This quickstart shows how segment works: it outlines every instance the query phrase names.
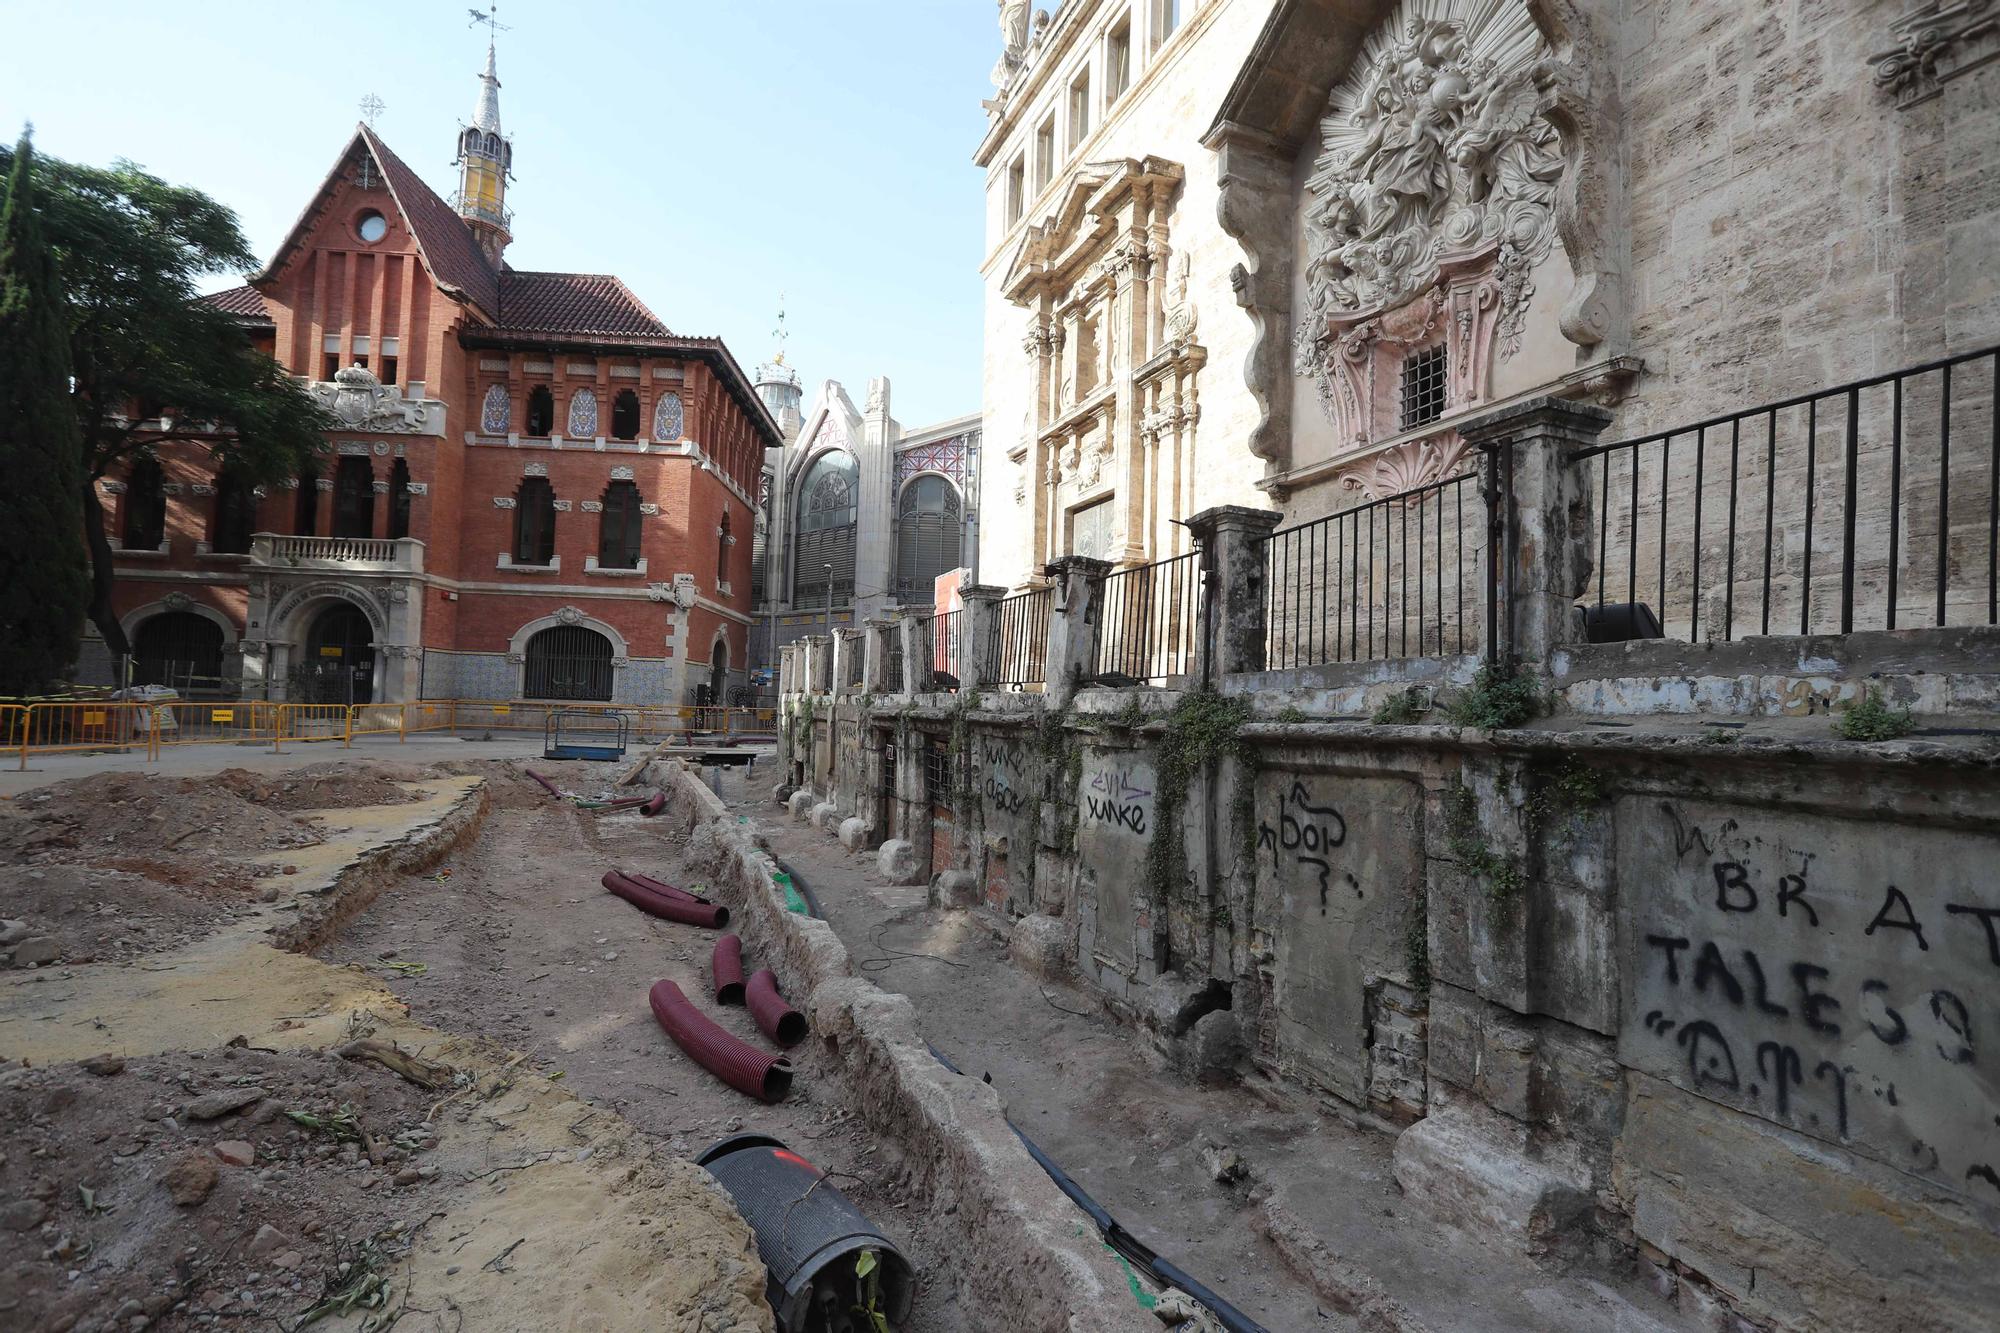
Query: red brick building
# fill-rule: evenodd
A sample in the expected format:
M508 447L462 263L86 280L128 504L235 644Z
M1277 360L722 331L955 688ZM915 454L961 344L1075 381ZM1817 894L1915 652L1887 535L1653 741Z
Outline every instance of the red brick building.
M491 52L476 116L459 134L460 191L447 204L366 125L358 128L268 266L245 286L212 297L341 421L319 463L285 485L250 489L220 475L199 446L176 446L102 484L117 566L116 603L140 677L270 699L565 698L675 704L742 685L747 660L754 500L765 447L781 443L777 425L720 339L674 335L615 276L513 270L503 259L512 218L504 203L512 145L501 135Z

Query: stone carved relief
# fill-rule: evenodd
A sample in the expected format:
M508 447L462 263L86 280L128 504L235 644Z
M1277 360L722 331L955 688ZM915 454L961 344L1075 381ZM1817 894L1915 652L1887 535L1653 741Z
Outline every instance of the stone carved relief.
M557 499L552 502L552 508L557 512L570 512L572 508L572 502L567 499Z
M1169 265L1169 280L1165 297L1165 321L1167 340L1178 351L1193 344L1198 316L1198 309L1189 292L1191 261L1187 253L1183 251L1174 256Z
M186 610L193 604L191 598L183 592L175 591L169 593L162 599L162 603L168 610L177 612Z
M421 400L405 400L396 388L383 385L378 378L358 363L338 371L332 383L322 382L310 384L308 388L318 405L330 413L347 429L392 432L420 432L432 429L429 406Z
M1551 54L1522 5L1474 5L1468 0L1405 0L1394 16L1367 41L1350 76L1333 90L1321 129L1321 152L1306 183L1306 304L1295 334L1295 371L1316 381L1323 406L1334 416L1333 354L1344 324L1416 298L1434 285L1449 263L1490 256L1498 294L1498 328L1503 356L1517 349L1531 289L1526 276L1555 244L1555 199L1564 164L1556 130L1539 112L1538 65Z
M511 403L505 385L493 384L487 391L483 400L481 412L481 430L488 434L507 434L511 425Z
M615 481L621 480L628 481L634 480L635 474L633 468L621 465L612 467L610 475L611 479Z
M523 466L523 477L541 477L546 478L549 474L547 463L531 462Z
M585 617L581 610L573 606L566 605L558 609L554 614L556 619L565 625L572 626L580 624Z
M315 480L315 490L325 493L331 493L335 488L335 484L332 479L326 478L320 478Z
M375 494L380 495L387 495L390 491L391 487L389 482L385 480L377 480L372 483L372 489Z
M512 510L516 508L515 498L511 496L495 496L492 500L496 508L504 510Z
M2000 11L1993 0L1929 0L1888 25L1898 45L1870 56L1876 86L1893 96L1899 110L1939 95L1944 84L1993 59L2000 51Z
M409 482L406 488L408 494L414 496L425 496L428 492L428 484L424 482Z
M348 457L371 457L371 449L367 442L351 441L343 441L336 444L336 452L339 456Z
M603 509L603 505L601 501L591 500L583 500L581 503L582 512L589 513L601 513Z
M1370 459L1361 467L1342 474L1340 485L1345 490L1358 492L1370 501L1398 495L1461 474L1472 460L1472 452L1454 431L1443 436L1406 442L1393 446Z

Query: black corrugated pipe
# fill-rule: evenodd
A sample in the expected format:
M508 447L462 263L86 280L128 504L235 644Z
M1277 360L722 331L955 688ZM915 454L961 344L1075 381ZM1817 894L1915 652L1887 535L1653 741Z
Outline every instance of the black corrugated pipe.
M793 885L799 892L808 909L808 914L815 919L825 919L819 903L808 884L794 869L781 859L773 855L772 859L777 868L789 877Z

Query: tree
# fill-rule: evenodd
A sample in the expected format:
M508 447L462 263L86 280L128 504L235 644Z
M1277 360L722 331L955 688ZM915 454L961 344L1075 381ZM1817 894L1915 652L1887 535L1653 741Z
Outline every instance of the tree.
M125 161L100 169L36 155L29 168L37 187L36 203L68 298L72 400L82 453L78 492L91 570L89 615L114 655L130 651L110 602L115 570L96 483L170 444L184 441L206 448L218 473L226 467L250 486L296 475L304 461L325 448L323 433L334 422L276 362L252 346L230 316L199 300L199 284L206 276L253 271L257 265L231 211L196 189L169 184ZM12 155L0 148L0 169L12 170Z
M88 581L77 537L80 523L81 457L70 395L70 355L67 318L54 258L44 240L36 206L33 150L26 132L11 154L0 206L0 637L0 695L36 694L56 682L75 659L88 593Z

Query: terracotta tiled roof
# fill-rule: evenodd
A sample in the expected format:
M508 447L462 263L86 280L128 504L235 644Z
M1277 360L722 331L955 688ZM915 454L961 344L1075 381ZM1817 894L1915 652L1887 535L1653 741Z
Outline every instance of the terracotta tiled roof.
M472 302L490 313L500 309L499 279L463 219L365 125L359 131L374 154L434 277L444 286L458 289Z
M513 333L535 333L604 338L662 338L670 336L669 331L620 279L610 275L506 270L500 276L500 303L496 330Z
M225 313L243 320L263 322L269 322L271 318L265 298L255 288L244 285L209 294L200 300L205 303Z

